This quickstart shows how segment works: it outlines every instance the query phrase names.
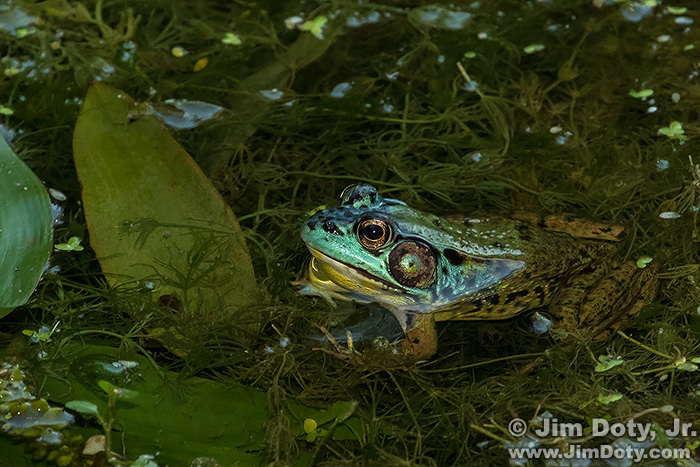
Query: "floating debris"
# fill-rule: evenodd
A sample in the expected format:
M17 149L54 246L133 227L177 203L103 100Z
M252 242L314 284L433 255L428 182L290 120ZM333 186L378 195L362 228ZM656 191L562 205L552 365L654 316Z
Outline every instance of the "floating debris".
M190 129L194 128L203 122L212 119L221 112L222 108L221 106L200 101L194 101L183 99L169 99L164 102L168 106L159 105L158 108L152 107L149 109L167 125L176 129Z
M330 96L331 98L338 99L343 98L348 91L352 89L352 83L344 82L339 84L331 91Z
M260 90L259 93L261 95L265 98L269 100L277 100L281 99L284 95L284 92L277 89L278 88L274 88L272 89Z
M419 24L437 29L450 30L458 30L463 29L471 18L471 13L456 10L452 10L439 5L427 5L421 7L412 9L408 15L408 19L414 24Z

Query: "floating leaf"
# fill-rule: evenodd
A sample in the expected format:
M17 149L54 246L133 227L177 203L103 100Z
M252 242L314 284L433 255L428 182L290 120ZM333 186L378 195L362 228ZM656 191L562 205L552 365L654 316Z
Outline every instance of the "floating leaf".
M686 357L679 357L674 363L674 364L679 370L688 371L696 371L699 367L693 363L688 363Z
M241 39L237 35L232 32L227 32L221 42L228 45L241 45L242 43Z
M56 250L69 251L83 251L84 248L80 245L82 239L74 236L69 239L67 243L57 244L54 246Z
M326 16L319 16L314 19L307 21L302 24L298 25L298 29L302 31L308 31L318 39L324 39L323 32L324 28L328 20Z
M315 431L318 426L317 422L314 419L308 418L304 420L303 424L304 430L307 433L311 433L309 432Z
M599 403L606 405L619 400L623 398L624 397L622 394L618 393L614 393L606 396L601 395L597 399Z
M531 54L539 52L545 49L545 45L536 43L534 44L530 44L523 48L523 51L527 54Z
M651 96L655 93L653 89L643 89L639 91L630 90L629 95L635 98L643 99Z
M138 377L130 378L124 386L140 395L124 404L118 403L116 413L119 431L113 432L113 450L120 452L122 439L132 457L159 452L158 461L160 465L189 466L193 459L204 455L217 459L220 465L229 466L252 467L260 465L266 423L269 418L265 393L242 387L233 387L200 378L185 378L167 371L162 375L145 357L129 354L129 359L138 363ZM45 392L51 393L53 402L62 402L71 409L88 414L107 414L107 396L94 391L93 379L116 378L109 371L110 365L126 356L116 349L105 347L90 346L83 348L73 348L71 353L87 372L76 372L78 367L72 365L72 373L65 374L65 362L60 362L46 374Z
M113 395L119 399L132 399L139 395L137 391L136 391L116 386L109 382L104 380L100 380L97 384L107 395Z
M659 128L658 133L666 136L671 139L677 139L683 141L687 140L687 136L684 135L684 131L682 123L678 121L672 121L668 127Z
M65 407L69 409L77 412L82 414L91 415L97 416L99 414L98 407L93 403L88 401L82 400L73 400L65 403Z
M621 359L616 359L609 356L602 355L598 357L599 363L595 368L595 372L604 372L610 369L623 363L625 361Z
M22 161L13 152L0 135L0 272L0 318L16 307L26 303L38 283L50 253L53 233L51 207L49 197L42 183Z
M232 314L257 302L257 291L251 261L244 238L234 214L196 164L154 116L141 114L133 100L117 89L97 83L90 88L74 130L74 161L82 187L82 196L91 245L110 284L114 286L138 283L152 283L154 298L164 298L169 303L177 303L196 322L230 319Z

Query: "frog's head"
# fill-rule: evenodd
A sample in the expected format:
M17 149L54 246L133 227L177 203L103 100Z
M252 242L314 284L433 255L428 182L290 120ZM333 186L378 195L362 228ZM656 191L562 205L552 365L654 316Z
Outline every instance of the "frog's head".
M395 311L429 312L473 290L477 290L493 277L511 273L502 267L496 269L479 258L469 258L461 252L455 229L436 216L416 210L400 201L382 198L374 187L367 185L354 185L345 189L341 196L341 205L316 212L303 225L301 235L313 256L309 269L309 278L305 292L340 299L379 303Z

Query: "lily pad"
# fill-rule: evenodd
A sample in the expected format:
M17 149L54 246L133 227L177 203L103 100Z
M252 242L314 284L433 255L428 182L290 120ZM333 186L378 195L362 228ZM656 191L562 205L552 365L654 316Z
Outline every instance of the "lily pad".
M179 311L198 321L216 321L228 319L239 310L257 303L257 289L248 249L240 227L232 211L197 165L154 116L141 113L142 108L120 90L103 84L96 84L89 90L76 125L74 135L74 161L81 184L86 221L90 236L90 245L96 254L106 278L112 286L142 284L153 290L154 297L171 304L176 303Z
M107 381L122 384L137 395L127 401L117 400L115 428L124 433L112 436L116 443L123 439L128 457L135 458L143 454L159 454L156 459L160 465L189 465L196 457L213 457L222 465L256 466L260 464L264 437L264 427L268 414L265 393L242 387L228 387L223 384L199 378L179 379L176 374L168 372L162 374L145 358L136 354L128 357L135 364L116 376L107 369L120 362L122 357L117 349L104 346L88 346L79 350L74 361L81 363L71 367L71 374L60 377L47 376L44 390L52 400L84 414L92 415L97 411L105 417L108 412L105 392L94 386L104 386ZM121 452L122 446L113 446L114 450Z
M4 316L16 307L26 303L38 283L50 254L53 237L51 207L47 191L41 182L10 148L0 135L0 272L0 317Z

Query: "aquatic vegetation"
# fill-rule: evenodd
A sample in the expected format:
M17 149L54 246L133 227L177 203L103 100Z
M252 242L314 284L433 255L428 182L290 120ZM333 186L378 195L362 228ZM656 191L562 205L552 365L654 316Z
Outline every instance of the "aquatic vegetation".
M55 227L56 244L69 245L72 237L80 238L83 251L54 251L51 268L27 303L0 321L0 345L25 330L37 341L29 355L36 375L54 374L71 385L79 378L68 371L75 343L104 344L149 358L164 368L138 390L140 397L168 382L183 402L193 396L178 385L195 375L222 382L220 397L225 400L226 388L244 384L265 393L256 456L271 464L316 465L507 465L509 446L575 444L552 437L512 437L506 429L514 416L533 424L546 416L587 425L592 418L653 423L660 434L677 420L699 424L700 260L698 141L698 9L689 2L624 1L616 2L472 2L464 6L386 2L238 2L223 7L217 2L56 1L46 2L15 1L0 12L0 73L0 133L12 138L13 148L46 185L65 194L63 221ZM362 371L316 350L319 325L334 331L367 311L360 306L299 297L291 285L309 260L298 231L309 209L337 205L337 194L351 183L373 184L383 194L435 215L514 212L565 213L626 225L627 234L619 252L642 267L648 257L662 269L663 292L620 334L602 343L580 342L568 346L532 333L530 317L501 323L450 323L439 328L441 347L435 358L408 371ZM222 110L189 129L172 130L173 137L191 155L236 214L249 250L256 281L264 289L266 300L254 301L243 314L251 320L183 325L183 314L151 301L151 283L110 288L90 243L72 151L72 132L91 83L102 81L133 97L142 113L185 114L165 101L211 104ZM145 435L125 438L129 458L153 454L153 426L142 424ZM689 448L697 460L696 438L657 436L654 446ZM169 225L137 222L121 231L131 237L174 229ZM356 404L346 422L334 424L338 413L326 420L318 412L339 403ZM180 343L187 356L177 357L152 338L154 328ZM211 458L231 440L223 436L188 456ZM584 446L632 444L610 435L575 440ZM223 407L211 417L218 423L235 425L238 408ZM104 392L97 385L73 400L104 401ZM178 265L166 278L176 282L193 269ZM306 441L305 419L316 421L316 439ZM104 430L88 416L82 421L94 435ZM1 437L2 448L21 455L23 449ZM298 401L317 409L315 414L293 409Z
M2 214L0 218L0 300L0 318L15 308L26 303L40 279L44 266L48 259L53 238L51 208L47 191L39 180L11 149L0 133L0 198L2 205Z

